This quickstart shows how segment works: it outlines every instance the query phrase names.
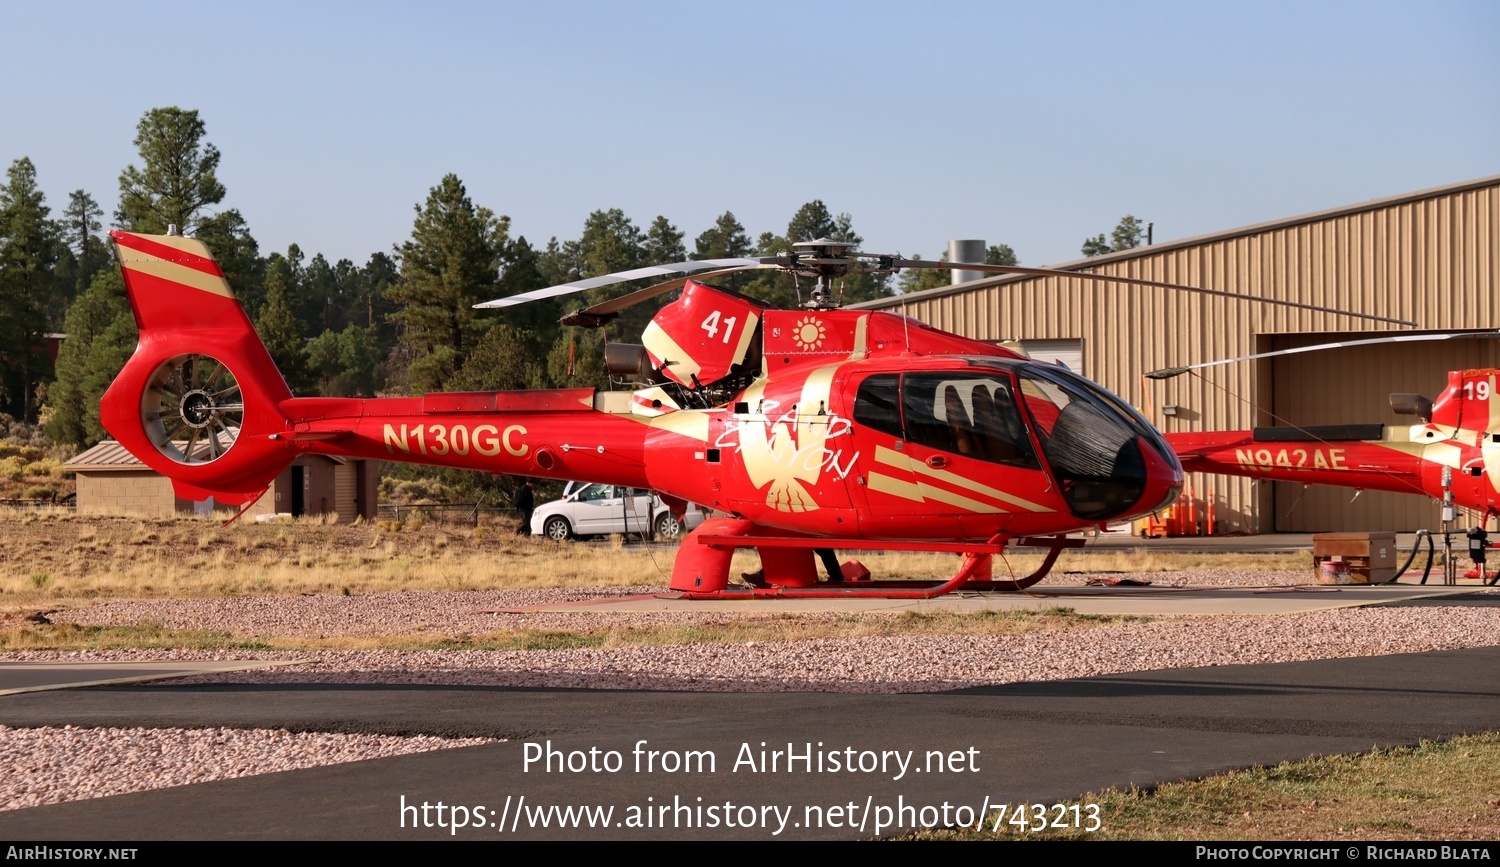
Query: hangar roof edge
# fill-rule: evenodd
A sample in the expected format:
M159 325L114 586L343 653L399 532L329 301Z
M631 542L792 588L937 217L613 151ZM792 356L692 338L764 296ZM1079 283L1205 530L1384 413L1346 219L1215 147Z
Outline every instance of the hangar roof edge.
M1064 270L1081 271L1102 265L1197 245L1298 225L1489 186L1500 186L1500 174L1333 208L1212 233L1042 267ZM913 300L927 300L1013 282L1039 279L1030 275L1001 275L904 295L899 295L848 305L846 309L882 309L899 306Z

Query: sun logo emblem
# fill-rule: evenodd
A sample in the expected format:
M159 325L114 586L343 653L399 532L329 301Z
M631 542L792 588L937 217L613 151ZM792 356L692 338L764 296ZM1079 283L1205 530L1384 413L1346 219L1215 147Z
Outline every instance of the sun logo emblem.
M816 317L808 316L798 322L793 337L798 349L802 351L810 351L820 348L823 341L826 336L826 328Z

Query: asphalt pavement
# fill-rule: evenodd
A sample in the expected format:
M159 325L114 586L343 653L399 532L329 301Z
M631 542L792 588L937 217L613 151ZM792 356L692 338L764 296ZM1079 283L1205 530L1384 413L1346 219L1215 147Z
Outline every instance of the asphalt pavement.
M1383 657L1173 670L910 695L753 694L345 685L241 686L140 685L26 693L0 697L0 726L252 727L504 738L495 744L229 780L0 813L0 836L11 840L314 839L864 839L937 820L946 807L950 824L1002 804L1055 805L1088 822L1086 792L1170 781L1318 755L1351 752L1489 730L1500 717L1500 647Z
M926 825L962 824L1005 804L1086 824L1092 821L1085 793L1111 787L1138 787L1319 755L1361 751L1490 730L1500 715L1500 646L1395 656L1171 670L1068 680L1042 680L934 694L858 695L809 693L749 694L333 684L263 685L180 685L168 678L265 662L0 663L0 726L226 727L490 737L494 744L255 776L0 813L0 835L9 840L833 839L865 839ZM1355 605L1497 605L1500 596L1467 586L1244 588L1042 588L1031 594L973 594L908 604L968 607L1059 605L1100 613L1269 613ZM787 610L789 600L702 603L744 612L765 604ZM682 603L649 595L611 604L645 608Z

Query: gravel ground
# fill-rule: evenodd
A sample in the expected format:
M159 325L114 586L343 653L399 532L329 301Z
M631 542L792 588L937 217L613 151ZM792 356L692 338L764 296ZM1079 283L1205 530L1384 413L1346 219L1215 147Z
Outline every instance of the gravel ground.
M296 659L298 666L197 676L172 682L253 683L398 683L737 691L922 692L1024 680L1045 680L1170 668L1390 654L1492 645L1500 633L1500 608L1353 608L1278 616L1229 616L1135 622L1007 636L892 636L747 643L705 665L702 646L633 646L553 651L366 651L254 652L189 651L31 652L0 655L6 660ZM251 731L0 729L0 755L12 772L0 776L0 810L130 791L475 743L470 741ZM454 635L517 627L564 628L598 624L603 617L634 624L728 619L724 610L680 613L604 614L597 612L496 613L493 609L648 592L660 587L463 593L424 592L365 595L114 602L51 614L53 621L92 624L156 623L176 629L215 629L239 636ZM1279 586L1305 582L1305 572L1209 572L1151 574L1156 585ZM1082 584L1089 575L1061 574L1049 584Z
M243 776L486 743L486 739L455 739L311 733L298 735L281 730L185 729L86 729L77 727L18 729L0 726L0 758L7 771L0 779L0 809L7 810Z
M631 587L454 592L422 591L343 596L261 596L202 599L111 602L49 614L53 621L89 625L157 624L173 630L214 630L245 638L276 636L320 638L343 636L414 635L429 637L470 635L511 628L565 629L596 625L607 615L616 622L642 625L725 621L725 607L710 603L693 612L609 614L591 611L500 613L501 609L669 592L662 586ZM1306 571L1249 571L1217 570L1210 572L1171 571L1129 576L1133 578L1148 577L1155 587L1204 586L1285 586L1306 583ZM1050 576L1038 586L1081 586L1100 573L1064 573Z

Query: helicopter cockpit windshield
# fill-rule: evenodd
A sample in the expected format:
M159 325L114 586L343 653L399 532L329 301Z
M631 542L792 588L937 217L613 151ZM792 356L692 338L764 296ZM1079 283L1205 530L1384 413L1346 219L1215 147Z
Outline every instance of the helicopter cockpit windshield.
M1071 513L1087 520L1107 520L1137 507L1150 485L1150 465L1177 466L1172 452L1147 421L1118 398L1060 367L977 358L969 370L928 371L869 376L858 388L853 420L867 427L897 436L912 444L953 456L1023 469L1042 470L1044 464L1058 484ZM946 466L944 457L928 461L930 466ZM1149 459L1142 448L1156 451Z
M1139 503L1147 487L1149 475L1141 443L1156 451L1158 459L1172 466L1178 462L1160 435L1142 416L1115 396L1062 368L1024 365L1019 368L1021 390L1048 465L1062 487L1064 498L1075 515L1089 519L1105 519L1120 515Z

